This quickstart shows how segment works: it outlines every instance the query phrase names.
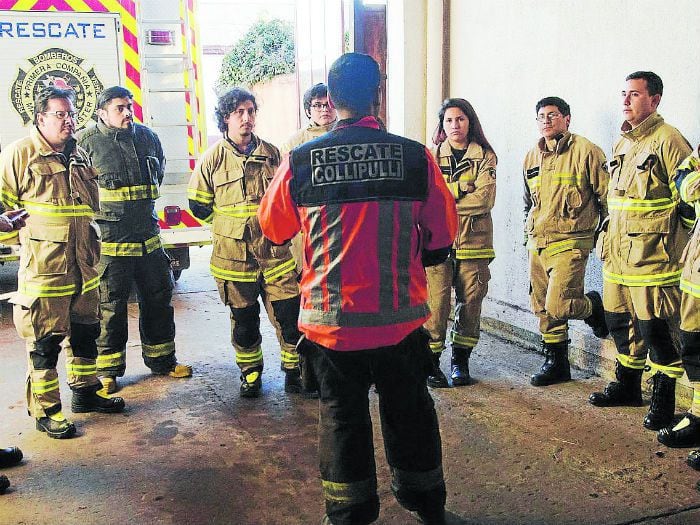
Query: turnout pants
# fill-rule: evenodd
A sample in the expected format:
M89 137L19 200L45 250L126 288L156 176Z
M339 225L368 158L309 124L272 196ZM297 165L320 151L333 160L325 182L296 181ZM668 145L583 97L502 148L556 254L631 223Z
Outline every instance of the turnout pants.
M166 374L176 365L174 311L171 302L174 285L169 259L164 250L160 248L148 254L140 256L101 256L99 267L101 278L100 285L101 333L97 343L99 356L97 362L99 375L116 377L124 375L126 367L126 346L128 338L128 298L133 285L135 285L139 306L139 328L143 359L145 363L155 374Z
M539 327L545 344L568 342L568 319L584 319L592 315L592 304L584 294L584 282L586 265L590 251L586 249L572 249L557 253L549 253L547 248L529 252L530 296L532 312L539 318Z
M436 412L426 382L432 366L427 334L419 328L395 346L357 351L333 351L304 339L298 344L304 360L308 360L319 386L320 407L319 440L320 471L327 514L335 525L359 525L373 523L379 512L373 439L368 396L370 385L375 384L379 400L379 408L386 455L391 471L393 492L400 504L410 510L420 510L427 513L444 507L446 496L442 467L441 440Z
M482 303L488 291L488 285L490 278L489 259L455 259L451 257L443 263L426 268L429 292L429 305L432 316L424 325L430 336L430 348L433 353L440 353L444 350L451 303L451 291L454 286L456 299L454 323L448 339L457 347L473 349L479 341L480 329L480 319Z
M678 379L682 376L683 370L678 352L672 338L672 334L678 326L678 316L681 292L677 286L646 286L632 287L604 281L603 298L606 320L618 352L617 358L623 366L635 369L644 369L647 359L647 346L650 367L655 371L660 371L671 377Z
M682 363L694 392L691 408L691 412L696 416L700 416L700 298L690 293L682 293L681 302L681 317L680 330L681 352Z
M99 332L98 308L99 298L97 288L84 293L68 296L35 298L19 294L15 294L11 301L14 305L13 314L14 323L19 336L25 340L28 358L28 367L26 395L29 415L35 418L44 417L59 412L61 408L58 374L56 368L62 342L67 338L66 355L67 381L72 391L96 387L100 384L96 374L96 362L97 352L95 340Z

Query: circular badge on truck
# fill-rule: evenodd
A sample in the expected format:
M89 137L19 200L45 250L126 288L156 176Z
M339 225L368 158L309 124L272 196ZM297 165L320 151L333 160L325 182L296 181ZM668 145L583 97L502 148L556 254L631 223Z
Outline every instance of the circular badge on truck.
M75 91L76 121L76 129L82 128L91 120L96 120L96 108L97 96L103 89L103 85L97 77L92 67L88 72L82 66L84 59L66 50L58 48L49 48L27 59L31 67L26 71L20 68L12 85L11 92L12 105L22 118L25 125L33 120L34 104L35 95L44 87L53 86L64 89L69 89Z

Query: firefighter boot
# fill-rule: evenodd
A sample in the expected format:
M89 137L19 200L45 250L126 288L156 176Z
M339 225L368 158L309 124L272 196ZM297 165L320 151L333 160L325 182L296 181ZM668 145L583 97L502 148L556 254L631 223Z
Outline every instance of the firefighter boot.
M629 368L617 361L615 374L617 380L610 383L606 386L603 392L595 392L590 395L589 402L593 405L599 407L628 406L642 406L643 403L641 391L641 384L642 370Z
M67 420L63 414L60 411L50 415L36 419L36 429L47 434L50 438L59 439L67 439L74 436L76 432L76 428L74 424Z
M16 465L22 461L23 455L22 451L17 447L12 446L4 449L0 449L0 468L4 468L9 467Z
M686 461L687 465L696 470L700 470L700 450L694 450L689 453Z
M116 377L108 376L103 376L99 378L102 385L102 387L100 390L103 394L110 395L115 393L119 390L119 386Z
M0 495L4 494L6 490L10 487L10 482L8 478L6 476L2 475L1 477L0 475Z
M451 373L451 377L453 386L463 386L472 384L472 378L470 377L469 366L469 360L472 350L471 348L463 348L452 346Z
M73 391L71 407L73 413L86 413L90 412L109 413L115 413L122 412L125 406L123 398L119 397L110 397L96 386L81 388Z
M284 370L285 376L284 389L286 393L293 393L298 394L303 392L303 386L301 378L301 372L296 368L292 369Z
M433 369L427 379L428 385L433 388L448 388L449 386L448 382L446 377L440 368L440 359L441 353L433 353L432 356L433 365Z
M606 322L601 295L596 291L591 291L585 294L588 297L592 304L592 312L590 316L583 321L592 328L594 335L599 338L604 338L610 334Z
M262 372L262 367L254 367L242 372L241 376L240 397L253 398L260 396L262 388L262 380L261 376Z
M530 381L533 386L545 386L571 380L570 367L568 356L568 342L561 342L559 343L543 343L545 355L545 361L539 372L532 376Z
M675 392L676 380L658 371L651 379L653 385L652 394L649 410L643 421L643 425L646 429L658 431L670 425L673 420L675 407Z
M661 429L657 435L657 440L661 443L671 448L680 448L700 446L700 418L689 413L686 413L679 423L674 426Z

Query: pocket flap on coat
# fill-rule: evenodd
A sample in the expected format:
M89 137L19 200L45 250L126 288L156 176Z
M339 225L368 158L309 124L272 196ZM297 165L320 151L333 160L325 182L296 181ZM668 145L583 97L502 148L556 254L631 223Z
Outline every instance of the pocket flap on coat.
M36 240L44 240L48 241L66 243L69 237L69 225L63 225L61 224L53 225L41 224L43 225L30 227L28 224L28 230L29 238Z
M633 219L628 220L626 224L627 233L631 234L654 233L661 233L665 234L670 232L671 223L670 216L666 215L665 216Z

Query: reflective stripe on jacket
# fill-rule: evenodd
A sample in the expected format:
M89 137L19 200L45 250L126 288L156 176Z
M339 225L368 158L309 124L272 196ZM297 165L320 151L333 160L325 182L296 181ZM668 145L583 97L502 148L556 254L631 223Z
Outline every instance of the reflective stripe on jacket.
M678 210L679 196L672 178L676 168L691 151L690 145L677 129L665 123L660 115L654 113L632 130L627 123L622 127L623 132L614 149L613 157L609 164L611 176L608 198L610 219L602 250L604 258L603 277L606 281L627 286L661 286L678 285L681 273L680 258L688 237L680 226Z
M593 235L596 227L607 215L606 196L609 180L604 153L600 148L584 137L566 132L556 143L553 148L548 148L546 139L541 138L536 147L528 152L523 165L525 213L526 217L525 232L528 236L528 249L549 249L553 253L575 248L591 249L593 245Z
M293 150L292 157L284 160L262 201L258 215L264 234L277 244L290 239L302 228L304 235L304 265L301 283L302 300L299 326L309 339L323 346L337 350L359 350L396 344L421 325L428 317L426 276L421 261L421 249L434 250L452 245L458 227L454 198L450 195L437 165L425 147L415 142L380 131L378 122L370 116L350 124L340 122L331 133ZM308 152L312 149L317 152L313 165Z
M470 143L462 159L457 163L453 156L451 146L447 140L433 151L446 183L454 197L459 218L459 226L454 245L456 259L490 259L495 257L493 246L493 226L491 211L495 203L496 193L496 155L490 150L485 151L479 144Z
M34 126L29 136L7 146L0 154L0 187L2 203L6 208L25 207L29 212L25 227L20 230L20 266L18 274L19 292L30 297L56 297L88 292L100 285L97 269L100 253L100 228L92 218L99 209L97 173L91 166L86 152L72 141L67 144L68 158L54 151Z

